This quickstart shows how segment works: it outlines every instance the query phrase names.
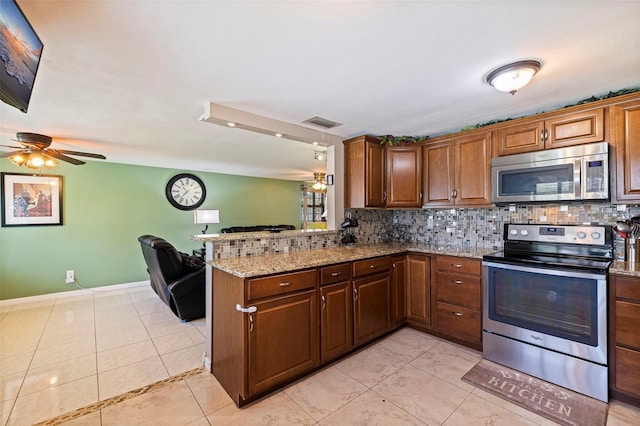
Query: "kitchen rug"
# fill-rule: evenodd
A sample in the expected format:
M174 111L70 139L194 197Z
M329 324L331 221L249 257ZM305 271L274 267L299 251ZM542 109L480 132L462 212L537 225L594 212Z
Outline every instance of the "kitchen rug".
M572 426L602 426L606 424L608 404L581 394L487 360L483 359L463 376L462 380L478 388L509 401L517 405L560 424Z

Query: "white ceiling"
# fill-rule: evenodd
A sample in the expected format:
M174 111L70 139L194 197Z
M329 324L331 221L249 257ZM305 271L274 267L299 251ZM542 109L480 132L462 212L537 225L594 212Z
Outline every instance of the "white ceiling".
M345 138L363 134L434 135L458 130L468 125L554 109L591 96L640 85L640 1L543 1L307 2L147 0L135 1L17 0L45 45L28 114L3 104L0 108L0 143L9 145L17 130L51 135L57 148L102 153L112 162L309 181L313 171L324 170L325 165L313 159L314 146L198 121L207 103L212 102L296 124L315 115L345 123L331 132ZM497 91L484 82L485 74L502 64L523 59L537 59L544 64L532 83L513 96Z

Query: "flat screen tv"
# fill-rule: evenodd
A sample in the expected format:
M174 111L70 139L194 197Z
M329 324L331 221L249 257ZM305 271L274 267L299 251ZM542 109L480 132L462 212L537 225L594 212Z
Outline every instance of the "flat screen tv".
M28 108L43 48L43 44L19 7L14 0L0 0L0 57L2 62L0 66L0 99L7 104L13 106L26 113Z

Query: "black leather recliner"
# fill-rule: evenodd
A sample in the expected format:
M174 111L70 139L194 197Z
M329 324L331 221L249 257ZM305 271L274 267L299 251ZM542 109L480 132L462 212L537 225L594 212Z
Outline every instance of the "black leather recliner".
M158 295L183 322L205 317L205 265L202 260L179 252L169 243L164 239L150 235L142 235L137 239L141 244L143 255L147 265L147 269L150 275L150 283L152 288Z

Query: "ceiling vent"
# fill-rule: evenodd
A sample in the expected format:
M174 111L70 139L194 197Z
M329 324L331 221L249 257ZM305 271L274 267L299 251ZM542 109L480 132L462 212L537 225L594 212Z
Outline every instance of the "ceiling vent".
M309 124L326 129L329 129L338 126L340 126L342 123L335 122L325 118L317 116L315 116L303 121L302 123Z

